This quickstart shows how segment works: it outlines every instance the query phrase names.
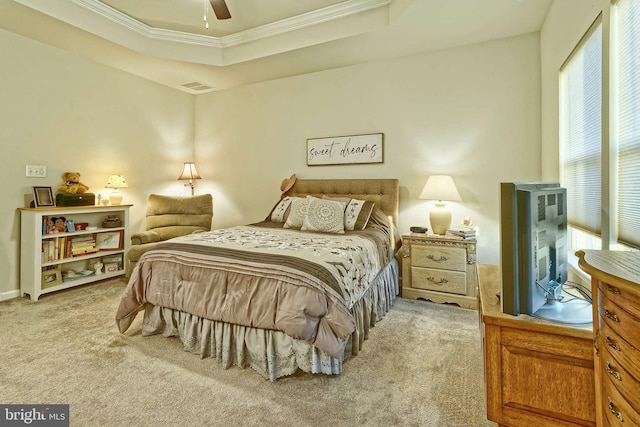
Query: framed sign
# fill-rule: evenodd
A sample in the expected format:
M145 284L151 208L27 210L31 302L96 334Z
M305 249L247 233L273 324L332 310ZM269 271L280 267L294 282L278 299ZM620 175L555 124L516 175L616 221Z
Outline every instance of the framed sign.
M332 137L328 137L307 139L307 148L306 153L308 166L327 165L343 165L358 164L383 163L383 133L376 133L374 134L355 135Z

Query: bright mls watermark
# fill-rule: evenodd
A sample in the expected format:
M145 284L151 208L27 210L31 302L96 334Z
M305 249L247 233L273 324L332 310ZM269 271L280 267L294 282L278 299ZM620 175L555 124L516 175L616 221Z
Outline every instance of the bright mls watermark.
M49 405L35 404L0 404L0 426L21 426L58 427L69 427L69 404L53 404Z

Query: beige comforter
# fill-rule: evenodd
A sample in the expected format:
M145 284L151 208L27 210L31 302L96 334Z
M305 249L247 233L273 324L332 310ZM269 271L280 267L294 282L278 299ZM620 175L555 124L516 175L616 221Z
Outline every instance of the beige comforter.
M392 259L396 246L393 227L382 213L375 213L366 230L343 234L310 233L284 229L265 223L235 227L190 235L173 239L144 254L134 269L116 314L116 321L121 333L126 331L137 314L146 303L187 312L207 319L254 327L279 330L295 338L304 340L335 357L339 357L349 337L354 330L354 319L350 309L360 298L381 269Z

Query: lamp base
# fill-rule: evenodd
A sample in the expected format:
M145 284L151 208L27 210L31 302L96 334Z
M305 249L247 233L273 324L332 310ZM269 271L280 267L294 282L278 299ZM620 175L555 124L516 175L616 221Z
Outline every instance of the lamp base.
M120 205L122 202L123 197L121 192L120 192L116 190L111 193L109 197L109 201L111 205Z
M447 209L444 203L436 203L436 208L430 211L429 215L430 219L431 227L434 233L435 234L442 235L446 234L447 229L450 227L451 221L451 213L449 209Z

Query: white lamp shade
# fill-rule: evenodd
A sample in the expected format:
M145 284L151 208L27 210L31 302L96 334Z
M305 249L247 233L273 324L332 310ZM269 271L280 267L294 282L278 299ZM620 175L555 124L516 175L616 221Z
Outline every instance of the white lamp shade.
M431 175L428 179L420 195L419 199L450 201L460 201L461 199L460 195L451 176L445 175Z
M107 188L112 188L116 189L123 188L127 188L128 186L123 176L114 174L109 177L108 181L105 186Z
M183 168L182 172L178 178L178 180L184 180L201 179L201 178L196 169L195 164L194 162L185 162Z

